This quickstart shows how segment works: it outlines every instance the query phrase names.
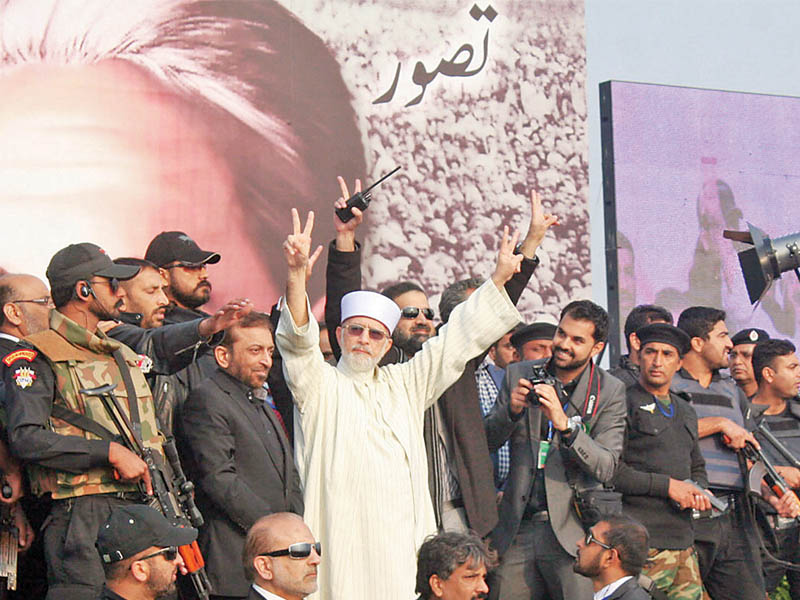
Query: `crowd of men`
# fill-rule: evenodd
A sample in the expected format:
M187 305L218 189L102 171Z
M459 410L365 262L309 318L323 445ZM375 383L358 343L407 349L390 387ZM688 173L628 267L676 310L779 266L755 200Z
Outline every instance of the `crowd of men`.
M628 353L610 373L596 364L608 338L608 313L590 300L575 299L563 306L558 323L524 323L515 307L540 261L536 251L557 221L532 193L528 231L523 235L501 232L495 269L489 278L455 282L441 294L438 328L424 289L403 280L378 293L361 289L360 210L348 222L333 216L336 234L327 252L325 323L315 321L305 287L323 250L311 244L315 217L292 210L293 229L282 246L287 266L286 293L267 313L245 299L234 299L212 314L204 312L220 253L204 250L184 232L162 232L139 257L112 258L91 242L72 244L51 257L46 283L27 273L0 275L0 347L3 373L1 466L11 495L3 498L20 538L19 595L64 599L184 597L298 599L317 593L319 598L525 599L762 599L786 578L794 596L800 598L800 580L790 566L800 562L800 503L792 490L800 488L800 366L794 345L755 328L729 336L723 310L689 306L676 318L660 306L638 305L624 322ZM341 177L338 209L351 194Z

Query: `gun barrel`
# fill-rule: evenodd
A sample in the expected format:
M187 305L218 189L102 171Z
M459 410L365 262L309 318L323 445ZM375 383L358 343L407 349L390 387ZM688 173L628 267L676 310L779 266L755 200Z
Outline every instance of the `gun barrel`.
M764 421L762 421L757 428L758 432L789 462L790 466L800 469L800 462L778 438L769 430Z

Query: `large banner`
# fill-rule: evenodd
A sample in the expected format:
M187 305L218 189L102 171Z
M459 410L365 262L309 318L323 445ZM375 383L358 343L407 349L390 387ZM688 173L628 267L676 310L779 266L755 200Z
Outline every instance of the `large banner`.
M774 96L610 81L601 85L601 111L604 122L604 182L606 193L609 259L618 267L609 276L611 303L615 294L621 323L634 304L659 303L677 314L688 306L701 305L723 308L727 313L727 325L732 333L746 327L760 327L777 336L798 339L800 287L793 273L786 273L756 306L751 306L736 253L751 246L723 238L723 230L746 231L748 221L775 238L800 230L796 200L800 197L800 163L796 157L800 134L800 98Z
M450 0L434 3L421 0L194 1L186 0L7 0L0 5L0 194L5 220L0 267L42 275L52 254L69 243L92 240L114 256L142 256L151 237L164 230L183 230L204 248L220 252L223 260L209 268L214 306L233 296L248 296L265 309L280 295L286 274L281 244L290 227L289 207L317 211L316 242L326 244L333 239L332 204L339 194L336 175L371 182L398 165L403 169L375 190L363 233L365 285L376 288L404 279L420 282L432 297L457 278L490 275L503 223L526 229L529 189L539 189L549 210L558 214L562 224L541 250L542 265L520 304L528 318L555 317L567 299L590 296L583 2L576 1ZM324 269L317 268L311 283L315 301L324 293Z

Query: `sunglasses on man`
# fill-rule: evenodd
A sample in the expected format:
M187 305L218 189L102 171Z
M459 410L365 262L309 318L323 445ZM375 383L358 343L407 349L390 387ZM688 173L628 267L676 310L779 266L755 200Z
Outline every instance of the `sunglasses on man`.
M293 559L301 559L306 558L310 555L312 547L314 549L317 555L321 557L322 550L320 541L315 543L298 543L290 545L288 548L260 554L259 556L275 557L288 556Z
M421 310L424 317L429 320L433 320L434 316L434 311L430 308L422 308L410 306L401 309L401 317L407 319L413 319L417 318Z
M343 327L344 330L350 335L357 338L361 337L364 331L368 330L368 334L370 339L377 342L382 341L389 336L383 331L378 329L370 328L357 324L350 324Z
M166 560L170 562L174 561L177 557L179 551L177 546L170 546L162 549L158 551L143 557L137 560L144 560L158 556L163 555Z
M589 546L590 544L595 543L603 548L608 550L613 549L613 546L607 544L601 541L594 537L592 532L593 531L589 530L586 535L584 541L585 546Z

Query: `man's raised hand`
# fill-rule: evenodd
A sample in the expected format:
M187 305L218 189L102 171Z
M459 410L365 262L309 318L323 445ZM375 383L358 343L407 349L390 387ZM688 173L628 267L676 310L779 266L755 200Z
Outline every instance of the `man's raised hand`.
M491 278L499 290L512 278L514 274L520 271L520 266L523 259L523 254L513 254L519 235L517 231L509 238L509 228L504 225L503 234L501 241L495 270Z
M287 238L283 245L285 255L290 272L298 272L302 270L305 276L308 268L314 266L310 256L311 240L311 235L313 230L314 218L314 211L309 211L305 226L301 227L300 217L296 208L291 209L293 228L293 232ZM320 249L315 250L315 257L319 255Z
M530 203L531 217L528 231L520 246L520 250L527 258L532 258L540 245L546 233L551 226L558 224L558 217L549 213L545 213L542 206L541 197L538 192L532 190L530 196Z

